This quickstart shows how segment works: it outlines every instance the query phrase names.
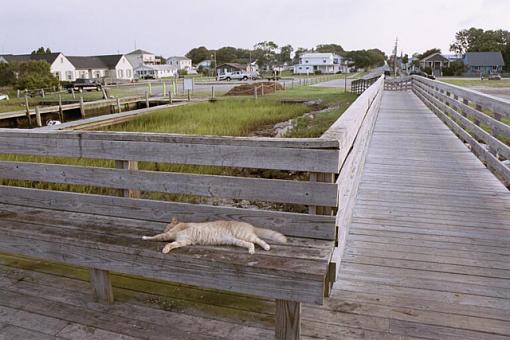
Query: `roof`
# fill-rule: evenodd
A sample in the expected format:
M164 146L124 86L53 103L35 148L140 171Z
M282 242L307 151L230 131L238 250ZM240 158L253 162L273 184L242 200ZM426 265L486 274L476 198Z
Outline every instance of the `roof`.
M30 54L14 55L10 54L0 55L0 57L2 57L8 62L17 62L32 61L43 60L51 64L54 62L61 53L59 52L54 52L56 53L34 54Z
M419 60L421 61L437 61L446 62L450 60L448 59L443 56L438 52L435 53L426 57L422 59Z
M137 49L133 51L127 54L127 55L142 54L149 54L153 55L155 54L141 49Z
M186 60L192 60L188 58L183 56L172 56L168 58L167 57L167 61L169 59Z
M229 66L237 69L242 70L246 69L247 66L242 64L236 63L223 63L225 64L218 65L217 68L221 68L225 66Z
M143 64L135 68L135 70L139 70L143 69L148 70L153 70L162 71L169 70L174 71L175 69L175 67L171 65L165 64Z
M334 53L302 53L304 54L300 55L300 58L326 58L333 57L334 55Z
M505 64L501 52L466 52L464 59L464 64L471 66L504 66Z
M69 56L68 59L73 65L76 69L114 69L120 60L124 56L121 54L117 55L113 55L91 56Z

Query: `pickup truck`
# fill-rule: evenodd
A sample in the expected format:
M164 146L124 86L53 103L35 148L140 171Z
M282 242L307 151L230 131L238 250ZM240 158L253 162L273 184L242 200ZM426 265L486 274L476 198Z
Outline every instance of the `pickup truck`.
M256 79L258 75L242 71L236 71L232 72L229 72L217 75L217 79L218 81L227 80L225 81L237 80L241 80Z
M74 91L91 91L95 90L96 91L100 91L102 86L97 80L93 79L81 78L77 78L76 81L66 86L67 89L70 94L74 88Z

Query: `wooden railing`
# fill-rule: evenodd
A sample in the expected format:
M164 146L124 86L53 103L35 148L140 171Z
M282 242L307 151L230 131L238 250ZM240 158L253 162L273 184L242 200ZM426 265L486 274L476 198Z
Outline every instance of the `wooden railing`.
M351 82L351 91L352 93L361 94L370 87L377 81L378 81L380 77L374 77L372 78L355 80Z
M510 101L499 98L468 89L421 77L413 76L413 90L431 110L435 112L442 121L462 140L469 145L471 150L506 186L510 186L510 169L506 164L510 158Z
M404 78L385 79L384 86L384 90L389 91L398 91L411 90L412 88L412 81L413 81L411 77L402 77Z

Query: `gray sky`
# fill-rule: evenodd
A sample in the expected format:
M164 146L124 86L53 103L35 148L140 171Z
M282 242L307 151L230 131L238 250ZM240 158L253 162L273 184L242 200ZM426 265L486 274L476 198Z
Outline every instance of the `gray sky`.
M137 47L165 56L185 54L191 48L203 45L212 49L227 45L248 48L262 40L272 40L281 45L289 43L295 47L312 47L320 43L338 43L348 50L378 47L388 53L392 51L394 40L398 35L400 48L405 53L421 52L429 48L438 47L447 52L456 31L474 26L486 29L510 29L510 0L429 0L425 1L337 0L177 0L24 0L22 4L18 1L2 1L0 8L0 53L28 53L41 45L68 55L83 55L125 53L132 51L136 40Z

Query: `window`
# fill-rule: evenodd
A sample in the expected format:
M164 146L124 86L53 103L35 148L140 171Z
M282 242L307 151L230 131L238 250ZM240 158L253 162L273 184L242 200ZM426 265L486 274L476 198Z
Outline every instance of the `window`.
M129 70L126 70L126 77L131 77L131 70L127 69Z
M66 79L68 80L72 80L73 72L71 71L67 71L66 74Z
M123 75L123 71L124 70L120 69L118 71L118 76L119 78L123 78L124 74Z
M326 59L323 59L323 63L326 63Z
M310 61L306 60L305 59L305 63L308 63Z

